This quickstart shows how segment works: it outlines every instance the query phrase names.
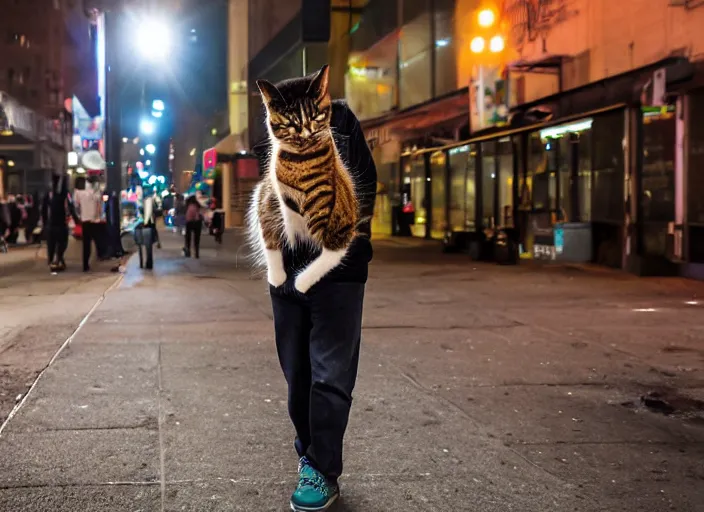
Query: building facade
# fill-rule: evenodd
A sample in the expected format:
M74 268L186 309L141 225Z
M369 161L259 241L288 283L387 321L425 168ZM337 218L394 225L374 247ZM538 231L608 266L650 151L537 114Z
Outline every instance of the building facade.
M7 2L0 17L0 107L4 113L5 135L0 138L0 159L6 163L3 172L3 189L6 194L24 194L45 190L49 182L47 173L66 171L73 129L73 104L82 104L92 117L100 115L98 83L95 21L84 8L84 2L77 0L29 0L20 2Z
M354 33L346 92L349 103L360 114L380 172L376 230L437 239L455 238L470 241L475 256L491 253L496 233L509 233L525 257L596 262L642 274L696 273L702 261L701 203L695 190L702 179L698 162L699 132L696 121L699 105L701 34L695 29L704 19L704 9L688 1L677 6L640 1L614 3L600 0L411 1L371 2L365 8L359 29ZM476 50L473 38L484 33L476 22L479 11L489 9L497 19L496 30L506 44L494 55Z
M704 207L697 191L704 178L698 161L702 136L696 120L702 107L702 56L704 8L699 2L669 2L586 0L371 0L343 6L328 1L330 20L327 28L305 1L287 3L285 9L250 8L248 84L250 146L265 137L262 107L253 81L261 77L274 81L311 72L324 62L332 63L336 96L345 98L361 120L378 169L377 206L372 226L375 234L418 236L468 246L474 257L492 256L505 239L516 245L523 258L593 262L642 274L696 274L704 263ZM484 10L492 11L482 19L477 16Z

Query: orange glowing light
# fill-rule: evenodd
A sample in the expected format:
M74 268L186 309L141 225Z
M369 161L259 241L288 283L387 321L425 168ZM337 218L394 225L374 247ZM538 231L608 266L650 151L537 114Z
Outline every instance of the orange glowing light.
M484 51L486 44L484 38L480 36L475 36L472 40L470 44L470 48L473 53L480 53Z
M496 17L494 13L491 9L482 9L478 14L478 22L481 27L487 28L492 26L495 22Z
M490 51L493 53L498 53L504 50L505 46L504 37L498 35L491 38L489 45Z

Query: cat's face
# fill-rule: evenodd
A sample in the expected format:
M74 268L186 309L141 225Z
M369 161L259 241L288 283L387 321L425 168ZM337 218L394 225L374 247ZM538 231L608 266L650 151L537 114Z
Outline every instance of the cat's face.
M312 76L283 82L276 86L265 80L257 81L267 112L267 120L269 132L271 136L286 146L299 149L313 146L320 140L322 135L329 133L331 112L331 100L328 90L328 79L329 69L326 64L319 72Z

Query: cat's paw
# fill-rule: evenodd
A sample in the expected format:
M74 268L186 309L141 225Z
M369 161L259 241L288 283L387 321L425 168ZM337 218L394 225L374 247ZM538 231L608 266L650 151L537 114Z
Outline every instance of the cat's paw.
M295 280L294 286L297 291L303 294L307 293L310 289L315 283L312 280L309 275L308 276L305 272L298 275Z
M268 269L267 278L268 283L274 287L277 288L281 286L286 282L287 276L285 270L281 269Z

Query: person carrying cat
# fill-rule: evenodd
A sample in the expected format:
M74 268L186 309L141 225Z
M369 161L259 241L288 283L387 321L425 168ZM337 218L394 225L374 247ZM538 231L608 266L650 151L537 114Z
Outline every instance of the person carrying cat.
M377 177L374 162L357 118L343 101L332 101L328 89L329 68L325 65L318 73L305 77L286 80L275 85L263 80L257 81L266 109L266 120L269 138L253 148L266 172L255 191L249 217L251 241L266 267L273 310L278 357L288 386L288 405L290 417L296 432L295 448L299 457L299 482L291 497L291 509L298 511L325 511L339 496L338 480L343 468L343 438L347 427L359 362L363 302L369 263L372 259L371 224L375 201Z

